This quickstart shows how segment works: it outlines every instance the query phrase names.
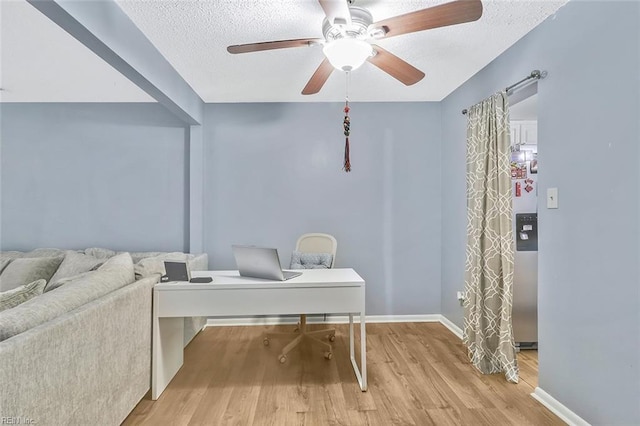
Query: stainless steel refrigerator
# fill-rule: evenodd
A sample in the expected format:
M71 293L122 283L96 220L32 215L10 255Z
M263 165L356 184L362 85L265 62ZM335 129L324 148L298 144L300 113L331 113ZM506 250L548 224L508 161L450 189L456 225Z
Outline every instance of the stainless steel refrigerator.
M531 149L512 153L512 175L515 249L514 258L514 277L512 322L516 344L521 348L537 348L538 337L537 326L538 322L537 313L538 257L537 207L537 150Z

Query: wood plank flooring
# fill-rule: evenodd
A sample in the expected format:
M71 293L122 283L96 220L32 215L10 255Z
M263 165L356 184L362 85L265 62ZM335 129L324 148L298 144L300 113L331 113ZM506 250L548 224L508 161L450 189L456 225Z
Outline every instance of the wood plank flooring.
M521 350L517 355L520 375L520 379L526 382L534 388L538 386L538 350Z
M529 395L534 388L530 374L518 384L507 383L502 375L483 376L470 365L465 349L459 339L440 323L367 324L367 334L369 391L360 391L348 357L348 325L337 325L333 360L324 360L320 349L305 343L290 353L286 364L280 364L276 356L288 340L273 340L269 348L262 345L262 334L267 331L291 330L292 326L252 327L208 327L185 348L185 364L158 400L152 402L147 394L125 421L124 425L346 425L560 425L564 423Z

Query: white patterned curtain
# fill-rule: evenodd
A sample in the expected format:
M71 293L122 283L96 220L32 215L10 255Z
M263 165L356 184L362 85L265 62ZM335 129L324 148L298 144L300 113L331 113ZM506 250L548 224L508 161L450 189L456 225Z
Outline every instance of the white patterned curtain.
M512 328L514 249L512 222L512 195L510 169L510 156L509 111L507 93L501 92L471 107L468 113L467 138L467 245L466 249L464 319L463 340L468 349L472 364L484 374L504 372L508 381L517 383L519 374Z

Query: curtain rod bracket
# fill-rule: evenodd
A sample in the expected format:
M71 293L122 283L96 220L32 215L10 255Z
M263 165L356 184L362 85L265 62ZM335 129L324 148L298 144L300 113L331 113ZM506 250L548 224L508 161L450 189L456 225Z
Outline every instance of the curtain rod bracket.
M509 92L521 84L533 79L537 80L545 78L548 74L547 71L533 70L530 75L519 81L505 88L505 93L510 94ZM463 109L461 114L465 115L468 113L468 109Z

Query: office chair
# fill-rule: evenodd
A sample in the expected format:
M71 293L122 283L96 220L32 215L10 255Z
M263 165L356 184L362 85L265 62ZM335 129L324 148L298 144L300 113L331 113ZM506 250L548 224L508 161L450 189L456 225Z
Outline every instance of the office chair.
M323 346L325 349L324 355L326 359L332 359L332 345L321 340L318 336L327 336L330 342L335 341L335 328L310 331L307 330L306 315L302 314L298 325L294 332L276 333L269 333L264 337L263 342L265 346L269 346L271 337L282 336L297 336L283 348L278 360L282 363L286 362L288 353L296 347L305 337L310 339L314 342ZM331 254L331 260L329 268L333 268L337 249L337 241L332 235L320 233L308 233L301 235L297 241L295 251L303 253L326 253Z

